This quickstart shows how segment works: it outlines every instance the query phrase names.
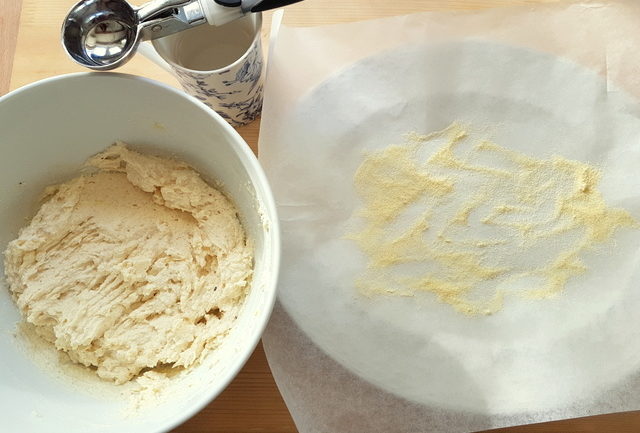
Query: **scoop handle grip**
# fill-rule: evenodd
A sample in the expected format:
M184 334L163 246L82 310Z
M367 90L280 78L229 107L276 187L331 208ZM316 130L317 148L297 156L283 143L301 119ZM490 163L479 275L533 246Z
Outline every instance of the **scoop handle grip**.
M165 11L165 10L182 6L190 2L190 0L155 0L147 3L141 6L137 11L137 15L140 22L146 21L158 14Z
M302 1L303 0L243 0L241 6L244 11L251 12L260 12L268 10L273 9L279 8Z
M209 24L218 26L242 17L249 13L257 13L268 10L278 8L302 1L303 0L199 0L200 5Z

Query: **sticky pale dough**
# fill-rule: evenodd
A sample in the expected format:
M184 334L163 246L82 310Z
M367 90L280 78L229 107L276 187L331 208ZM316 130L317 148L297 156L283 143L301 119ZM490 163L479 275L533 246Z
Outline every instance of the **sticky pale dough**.
M252 273L252 251L233 205L224 195L204 182L196 172L184 163L139 154L118 143L88 161L86 165L100 169L97 173L81 176L46 191L47 199L31 222L7 248L5 255L5 273L15 300L25 320L34 326L37 332L76 362L94 367L101 378L120 383L126 382L142 372L157 367L188 367L196 364L207 351L216 347L232 325L248 289Z

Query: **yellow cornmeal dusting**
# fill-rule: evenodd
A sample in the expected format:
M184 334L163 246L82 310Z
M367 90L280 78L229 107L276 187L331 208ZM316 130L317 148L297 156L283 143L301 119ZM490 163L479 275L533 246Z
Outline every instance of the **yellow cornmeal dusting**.
M486 140L475 138L455 122L446 129L428 135L408 134L404 144L391 146L368 155L355 174L354 183L363 205L354 215L362 226L346 237L355 241L367 257L368 267L355 284L363 295L413 296L416 292L430 292L459 312L470 315L495 313L502 308L505 295L514 294L532 299L548 298L562 291L570 279L587 272L580 254L610 239L616 230L624 227L636 229L640 226L626 210L607 207L597 187L601 174L595 167L558 156L540 159L513 151Z
M401 211L408 205L416 201L425 191L429 191L431 195L438 197L451 193L453 187L450 181L446 179L440 179L421 169L410 149L404 146L389 146L384 153L370 155L367 164L363 164L359 169L357 175L357 188L362 196L367 197L369 204L376 212L369 215L373 227L382 227L390 220L396 218ZM379 194L380 189L384 190L386 194Z

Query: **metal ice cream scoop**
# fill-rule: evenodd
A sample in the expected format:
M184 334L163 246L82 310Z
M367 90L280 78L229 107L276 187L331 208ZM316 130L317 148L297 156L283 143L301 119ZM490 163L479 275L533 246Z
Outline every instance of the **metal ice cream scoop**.
M110 70L123 65L134 55L138 46L141 41L159 38L206 23L213 25L221 25L241 17L248 13L258 12L291 4L302 0L155 0L135 9L125 0L82 0L71 9L64 21L62 28L62 41L64 49L73 60L81 65L94 70Z

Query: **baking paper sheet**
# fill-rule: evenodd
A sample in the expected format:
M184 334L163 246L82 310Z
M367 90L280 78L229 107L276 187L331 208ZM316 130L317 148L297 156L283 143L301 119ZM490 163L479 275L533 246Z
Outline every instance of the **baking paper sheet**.
M406 132L429 133L456 121L475 126L499 145L540 158L555 154L600 166L604 173L600 188L608 205L625 208L640 219L640 178L633 175L640 164L640 107L632 95L639 94L633 71L635 41L623 35L640 16L633 2L597 3L591 2L489 11L477 14L423 14L353 24L304 29L282 27L272 48L261 132L260 156L271 182L283 224L283 261L280 283L280 305L264 339L270 365L301 432L463 431L640 408L637 384L640 368L640 333L635 313L640 306L640 293L636 290L640 266L639 231L618 230L612 243L584 256L589 272L570 281L561 297L537 302L509 299L502 312L486 317L464 317L428 293L414 298L362 297L353 284L367 264L354 242L344 238L359 202L352 179L366 152L399 143Z

